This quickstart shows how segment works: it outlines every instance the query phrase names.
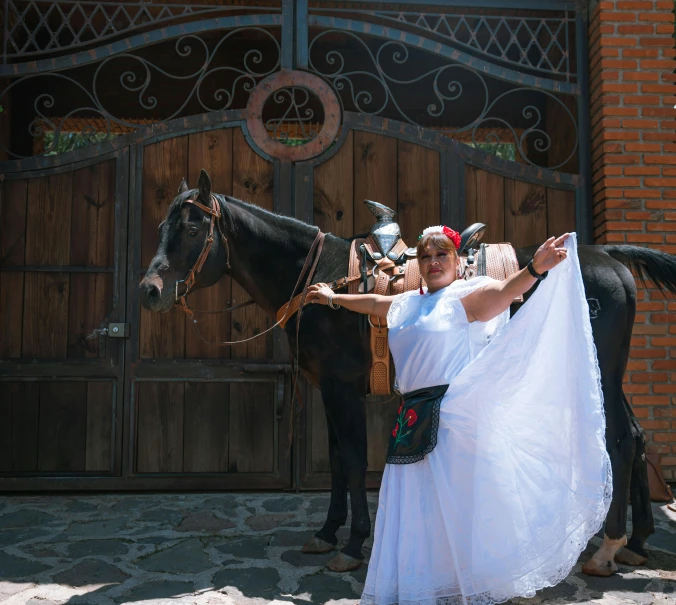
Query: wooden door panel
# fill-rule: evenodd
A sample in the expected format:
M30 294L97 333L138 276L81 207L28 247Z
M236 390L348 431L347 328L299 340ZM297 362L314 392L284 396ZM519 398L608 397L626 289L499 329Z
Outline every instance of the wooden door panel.
M544 242L547 237L547 214L546 187L512 179L505 179L505 241L509 241L514 247L523 247Z
M70 264L77 266L88 266L109 267L113 266L114 250L114 235L115 219L114 214L115 198L115 167L113 161L109 161L76 170L73 174L73 185L70 252Z
M22 346L22 357L67 358L68 317L69 299L69 277L68 273L52 272L33 272L25 274Z
M87 399L86 448L85 471L112 471L112 466L114 421L113 416L114 389L112 382L88 382L87 387Z
M229 410L230 388L227 382L212 383L195 382L186 384L185 397L184 430L184 457L183 472L188 473L224 473L228 471L229 435Z
M94 331L105 327L113 305L113 276L109 273L75 273L70 275L67 350L68 358L101 357L105 355L105 338L99 338Z
M275 434L276 416L274 401L274 385L270 383L232 383L230 387L229 452L229 471L233 473L272 473L275 469L275 455L274 440L269 438Z
M373 133L354 131L354 225L352 235L368 233L373 223L374 217L363 202L365 198L385 205L396 211L398 207L397 192L397 139Z
M38 428L40 397L40 384L36 382L9 382L0 382L0 413L3 421L0 425L0 471L13 472L29 472L37 470L38 441Z
M4 359L21 357L22 345L22 334L24 299L24 272L0 271L0 358Z
M0 356L3 360L0 387L2 421L0 455L0 489L40 489L42 477L111 475L121 453L115 449L114 434L122 434L115 415L122 371L119 366L120 342L109 342L100 329L120 320L123 286L119 281L126 271L115 263L126 263L126 249L118 244L126 226L127 184L125 178L128 160L126 149L103 161L79 168L59 167L27 179L6 179L2 186L2 209L0 269L0 288Z
M246 141L240 128L233 131L233 180L232 193L234 197L272 211L274 207L274 167L272 163L262 158L253 151ZM271 327L274 323L274 318L255 305L231 313L231 335L233 340L245 340ZM264 336L232 347L231 352L232 358L251 359L273 359L273 348L272 332ZM243 303L251 297L237 284L232 283L232 305Z
M28 180L20 180L6 180L2 185L2 203L0 203L0 268L19 267L25 264L25 241ZM0 352L0 358L21 357L24 272L0 271Z
M87 389L86 382L45 382L40 385L40 405L38 471L61 471L72 472L85 470L86 462Z
M314 172L313 207L315 224L325 233L331 233L340 237L349 237L353 235L354 196L353 173L353 133L349 132L341 148L331 160L317 167Z
M25 261L27 265L68 265L70 261L70 244L73 172L67 172L59 174L32 179L28 182L26 245Z
M398 141L398 218L404 241L414 245L423 229L431 225L438 225L440 221L440 190L439 153L406 141Z
M189 134L188 174L188 183L191 188L196 188L200 172L203 168L210 174L213 192L228 195L232 195L232 171L233 165L232 128ZM231 347L215 345L211 343L231 341L231 322L229 314L197 314L197 326L190 317L185 316L185 357L202 359L231 357ZM215 311L227 308L230 304L232 285L230 278L224 275L216 284L208 288L196 290L190 297L192 307L209 311Z
M159 243L158 225L165 219L169 205L176 195L182 179L187 175L188 161L188 136L183 136L165 140L146 146L143 153L142 220L141 261L143 267L147 267L154 256ZM141 358L183 358L185 350L185 317L175 310L163 314L152 313L141 307L139 341L139 354Z
M143 382L138 384L137 427L137 473L183 472L183 430L184 408L184 384L173 382Z
M558 236L564 233L576 231L576 217L575 192L570 190L559 190L551 188L547 188L547 237Z
M505 192L504 177L488 171L467 165L465 171L466 183L465 187L466 213L466 224L461 229L475 222L480 222L486 224L486 230L482 241L486 243L496 243L505 241Z

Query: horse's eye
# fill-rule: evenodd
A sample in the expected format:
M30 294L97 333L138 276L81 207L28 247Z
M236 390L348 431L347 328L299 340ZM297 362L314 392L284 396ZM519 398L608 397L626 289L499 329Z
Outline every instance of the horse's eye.
M198 231L196 228L190 228L189 231L189 235L193 237L197 235Z

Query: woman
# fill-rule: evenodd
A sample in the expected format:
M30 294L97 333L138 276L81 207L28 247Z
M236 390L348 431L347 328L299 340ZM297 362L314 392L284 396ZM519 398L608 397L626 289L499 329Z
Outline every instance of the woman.
M417 247L420 269L427 288L394 296L334 294L324 283L310 287L309 301L386 318L399 389L405 396L392 434L379 497L374 544L361 603L368 605L458 604L489 605L517 596L530 597L539 589L565 579L589 540L602 526L611 498L611 470L605 447L605 423L596 357L577 254L575 234L551 238L539 248L529 266L500 282L483 276L467 281L459 278L458 234L445 226L425 229ZM538 281L543 282L509 323L509 304Z

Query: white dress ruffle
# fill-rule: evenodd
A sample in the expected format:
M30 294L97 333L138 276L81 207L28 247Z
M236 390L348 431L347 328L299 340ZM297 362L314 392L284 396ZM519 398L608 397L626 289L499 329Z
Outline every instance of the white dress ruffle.
M494 605L516 596L532 597L538 589L558 583L567 576L590 538L601 528L610 504L612 491L611 468L605 445L605 421L598 366L578 259L575 235L567 239L568 259L555 268L510 322L507 311L490 322L468 322L460 299L490 281L490 277L456 282L434 294L405 293L394 300L388 315L389 338L401 393L439 384L451 384L442 402L437 446L423 461L407 465L387 465L383 476L376 519L375 540L362 599L362 605Z

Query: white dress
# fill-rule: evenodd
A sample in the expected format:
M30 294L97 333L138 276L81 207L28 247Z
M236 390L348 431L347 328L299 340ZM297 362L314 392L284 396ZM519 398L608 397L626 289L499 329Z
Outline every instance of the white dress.
M402 394L427 386L451 384L442 401L437 446L424 460L413 464L385 466L376 518L374 543L361 605L492 605L516 596L531 597L540 588L553 585L566 578L590 538L602 527L611 499L612 486L610 462L605 448L605 421L598 368L574 235L567 240L568 259L553 269L531 298L508 323L508 311L490 322L469 323L460 299L491 278L458 281L435 293L408 292L395 298L388 314L389 339Z

